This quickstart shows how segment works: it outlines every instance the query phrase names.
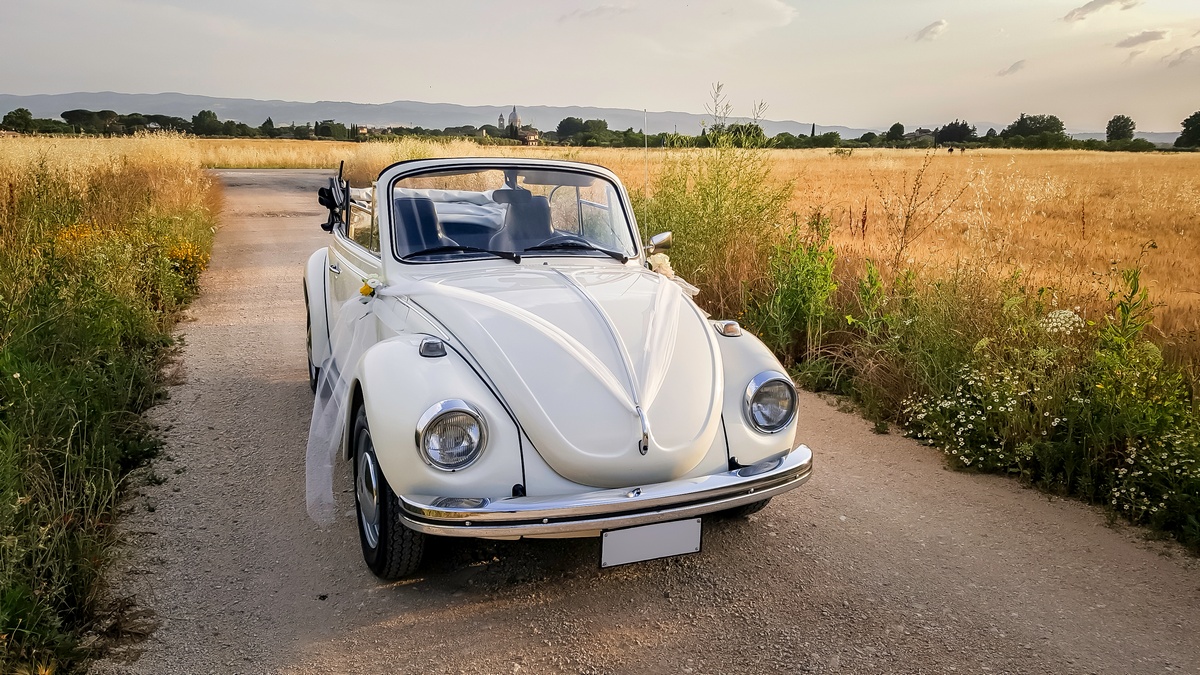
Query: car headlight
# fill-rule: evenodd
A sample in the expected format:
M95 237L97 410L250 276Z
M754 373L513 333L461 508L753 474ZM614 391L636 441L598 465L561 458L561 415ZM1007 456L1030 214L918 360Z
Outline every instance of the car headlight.
M787 427L795 416L797 404L796 392L790 380L785 374L775 371L765 371L752 379L746 389L743 412L748 423L760 433L775 433Z
M423 459L433 467L446 471L455 471L465 468L478 459L487 443L487 429L483 417L475 407L465 401L453 399L440 402L430 407L421 417L416 428L416 442Z

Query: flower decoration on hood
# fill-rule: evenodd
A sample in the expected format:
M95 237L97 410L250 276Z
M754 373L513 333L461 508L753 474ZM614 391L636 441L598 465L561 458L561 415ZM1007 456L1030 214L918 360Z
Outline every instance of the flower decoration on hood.
M664 253L656 253L649 256L647 259L653 271L671 279L675 279L675 274L670 264L669 257Z

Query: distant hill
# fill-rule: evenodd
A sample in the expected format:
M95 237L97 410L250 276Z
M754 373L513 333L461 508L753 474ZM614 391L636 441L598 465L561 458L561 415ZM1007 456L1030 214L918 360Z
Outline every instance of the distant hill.
M223 120L230 119L256 126L270 116L277 125L332 119L345 123L369 126L417 126L440 129L451 126L495 124L500 113L507 115L513 105L477 106L409 101L373 104L332 101L304 102L223 98L174 93L146 94L129 94L110 92L80 92L23 96L0 94L0 114L19 107L28 108L36 117L57 118L62 112L73 109L108 110L125 113L161 114L189 118L200 110L212 110ZM605 119L613 130L648 128L649 133L678 131L690 135L698 134L707 115L673 111L644 113L638 110L598 107L521 105L516 105L523 121L545 131L553 130L562 118ZM812 123L783 120L763 120L763 129L770 136L783 132L808 136ZM817 125L816 133L838 132L845 138L857 138L868 131L880 130Z

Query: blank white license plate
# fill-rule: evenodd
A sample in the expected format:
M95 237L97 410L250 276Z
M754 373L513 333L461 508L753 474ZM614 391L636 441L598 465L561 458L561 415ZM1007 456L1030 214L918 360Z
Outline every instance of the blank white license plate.
M673 556L699 552L701 548L701 518L683 520L661 523L603 532L601 546L601 567L608 567Z

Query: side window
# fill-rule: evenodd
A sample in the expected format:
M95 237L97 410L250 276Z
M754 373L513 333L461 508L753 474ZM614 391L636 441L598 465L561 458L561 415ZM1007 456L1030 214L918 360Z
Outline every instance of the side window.
M361 246L374 253L379 253L379 241L378 222L371 211L351 204L347 232L347 236Z

